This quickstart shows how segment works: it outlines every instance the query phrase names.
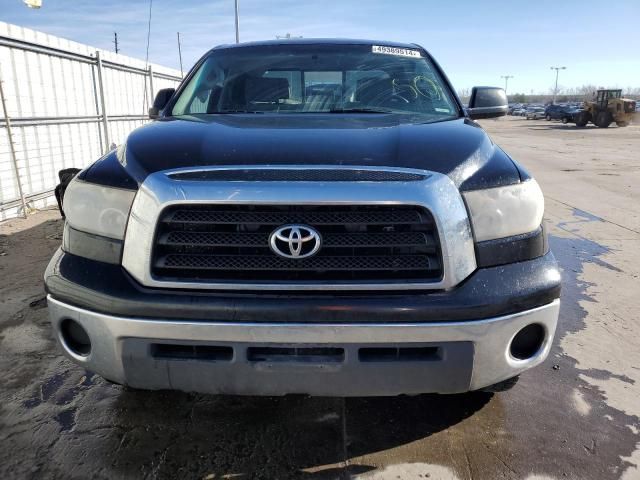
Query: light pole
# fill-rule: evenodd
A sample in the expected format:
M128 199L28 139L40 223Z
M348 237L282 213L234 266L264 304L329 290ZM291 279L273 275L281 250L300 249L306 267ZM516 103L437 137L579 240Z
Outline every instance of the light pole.
M507 92L508 81L510 78L514 78L514 76L513 75L505 75L501 76L505 81L505 95Z
M239 10L238 1L240 0L235 0L235 34L236 44L239 43Z
M552 104L555 104L557 94L558 86L558 81L559 71L561 70L565 70L566 68L565 66L559 67L555 67L553 66L549 68L553 69L551 70L556 70L556 74L555 85L553 96Z
M179 55L179 59L181 74L181 78L183 78L183 67L181 51L181 47L180 32L177 32L178 51Z

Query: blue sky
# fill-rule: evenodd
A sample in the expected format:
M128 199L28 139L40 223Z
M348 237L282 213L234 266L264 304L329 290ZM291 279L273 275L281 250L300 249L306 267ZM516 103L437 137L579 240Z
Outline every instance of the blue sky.
M568 70L561 72L559 84L563 87L575 87L585 84L613 87L640 87L640 0L538 0L534 1L502 0L477 1L467 0L240 0L240 41L270 39L289 33L309 38L318 37L368 38L420 43L431 52L443 67L457 90L475 85L503 85L502 75L515 75L509 82L509 92L547 93L553 85L555 73L550 70L551 65L566 66ZM43 0L42 10L27 9L20 0L0 0L0 20L35 29L105 49L112 49L113 32L118 31L121 53L140 58L145 56L149 0ZM178 67L176 32L181 31L185 69L189 68L209 47L234 41L233 0L153 0L150 61L173 67Z

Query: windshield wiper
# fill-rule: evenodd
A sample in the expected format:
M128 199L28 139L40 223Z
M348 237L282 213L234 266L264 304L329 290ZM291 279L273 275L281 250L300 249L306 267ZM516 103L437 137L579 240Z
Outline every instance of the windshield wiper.
M338 108L329 110L329 113L369 113L376 114L393 113L393 111L388 109L366 108Z

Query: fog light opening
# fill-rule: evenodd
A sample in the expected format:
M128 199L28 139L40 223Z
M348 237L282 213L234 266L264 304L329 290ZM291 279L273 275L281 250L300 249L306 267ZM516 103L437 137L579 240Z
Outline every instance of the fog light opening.
M541 349L545 339L545 328L539 324L530 324L519 331L514 337L510 346L510 353L515 359L522 360L526 360L531 358L537 354Z
M88 334L84 328L77 322L71 319L64 319L60 324L60 331L62 340L69 351L76 355L85 357L89 355L91 351L91 342Z

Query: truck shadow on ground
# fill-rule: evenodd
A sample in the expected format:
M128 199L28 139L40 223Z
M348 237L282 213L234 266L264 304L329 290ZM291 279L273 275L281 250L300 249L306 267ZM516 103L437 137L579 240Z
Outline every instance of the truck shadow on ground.
M188 478L221 477L234 474L242 478L310 478L327 479L367 472L376 467L364 465L347 466L345 462L351 458L386 450L428 437L452 426L471 416L487 404L493 395L485 393L445 396L438 395L386 398L312 398L300 396L272 397L243 397L192 395L174 392L126 392L117 398L117 429L122 438L122 448L114 462L114 467L124 473L132 474L140 469L139 459L155 458L145 466L151 471L162 462L160 478L174 478L185 473Z

